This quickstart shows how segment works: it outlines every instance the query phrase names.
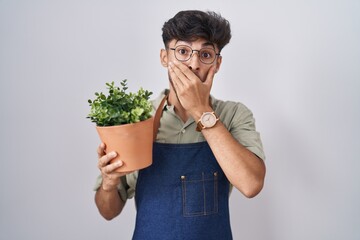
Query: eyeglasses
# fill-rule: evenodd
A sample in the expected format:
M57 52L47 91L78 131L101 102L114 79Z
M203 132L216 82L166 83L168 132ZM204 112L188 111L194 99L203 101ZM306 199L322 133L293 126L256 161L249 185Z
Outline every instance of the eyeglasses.
M174 48L169 48L169 49L174 51L175 57L178 61L184 62L189 60L192 56L193 52L197 52L201 62L205 64L211 64L215 61L216 57L220 55L220 53L216 53L214 49L210 48L203 48L199 50L194 50L190 47L185 45L180 45Z

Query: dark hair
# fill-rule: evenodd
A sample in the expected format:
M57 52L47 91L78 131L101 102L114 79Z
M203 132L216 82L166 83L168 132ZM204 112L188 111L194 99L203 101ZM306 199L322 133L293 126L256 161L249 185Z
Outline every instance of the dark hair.
M199 38L203 38L208 41L212 43L216 44L220 51L230 41L231 37L230 23L225 19L221 15L214 12L204 12L196 10L191 10L187 11L181 11L172 18L165 22L162 29L162 36L165 47L168 47L168 43L173 39L185 41L193 41Z

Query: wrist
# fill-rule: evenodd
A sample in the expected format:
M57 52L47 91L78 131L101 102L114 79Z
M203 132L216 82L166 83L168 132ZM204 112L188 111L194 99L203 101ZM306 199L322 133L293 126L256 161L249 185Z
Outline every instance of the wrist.
M117 186L112 186L104 184L101 184L100 189L101 187L102 191L109 193L117 191Z
M203 107L205 108L201 108L197 109L190 113L193 118L196 121L194 122L198 122L201 118L204 113L209 112L214 112L214 110L210 107Z
M201 116L199 120L197 122L196 130L200 132L205 129L213 128L217 123L219 121L219 117L216 115L214 111L210 111L212 112L204 112Z

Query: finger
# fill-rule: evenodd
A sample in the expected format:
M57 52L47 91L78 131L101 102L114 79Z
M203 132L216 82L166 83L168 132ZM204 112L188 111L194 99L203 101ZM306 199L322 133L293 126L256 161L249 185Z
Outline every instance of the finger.
M169 66L169 74L170 82L176 94L179 92L181 92L183 87L181 82L176 75Z
M123 162L120 160L118 161L117 161L104 167L103 168L103 172L107 174L110 174L111 173L118 168L122 166L123 166Z
M105 156L105 144L102 142L98 147L97 149L98 159L102 157L104 154Z
M109 164L110 161L117 156L117 153L113 151L114 152L111 152L101 157L98 162L98 166L100 169L104 167Z
M175 63L170 62L169 65L170 73L172 77L172 78L178 85L180 87L184 85L188 79L187 78L179 67L174 64Z
M117 178L122 177L129 174L135 172L133 171L128 171L126 172L113 172L112 175L113 175Z
M178 69L178 71L182 74L183 78L189 81L196 80L200 80L193 71L190 70L189 67L184 64L180 62L174 61L173 66Z

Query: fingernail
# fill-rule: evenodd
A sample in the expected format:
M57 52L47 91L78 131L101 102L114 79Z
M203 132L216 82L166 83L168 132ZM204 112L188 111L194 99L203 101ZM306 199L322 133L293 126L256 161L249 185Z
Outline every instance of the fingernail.
M110 155L112 157L116 157L117 153L115 152L111 152Z
M116 163L116 167L117 166L119 167L123 165L123 162L121 161L117 161Z

